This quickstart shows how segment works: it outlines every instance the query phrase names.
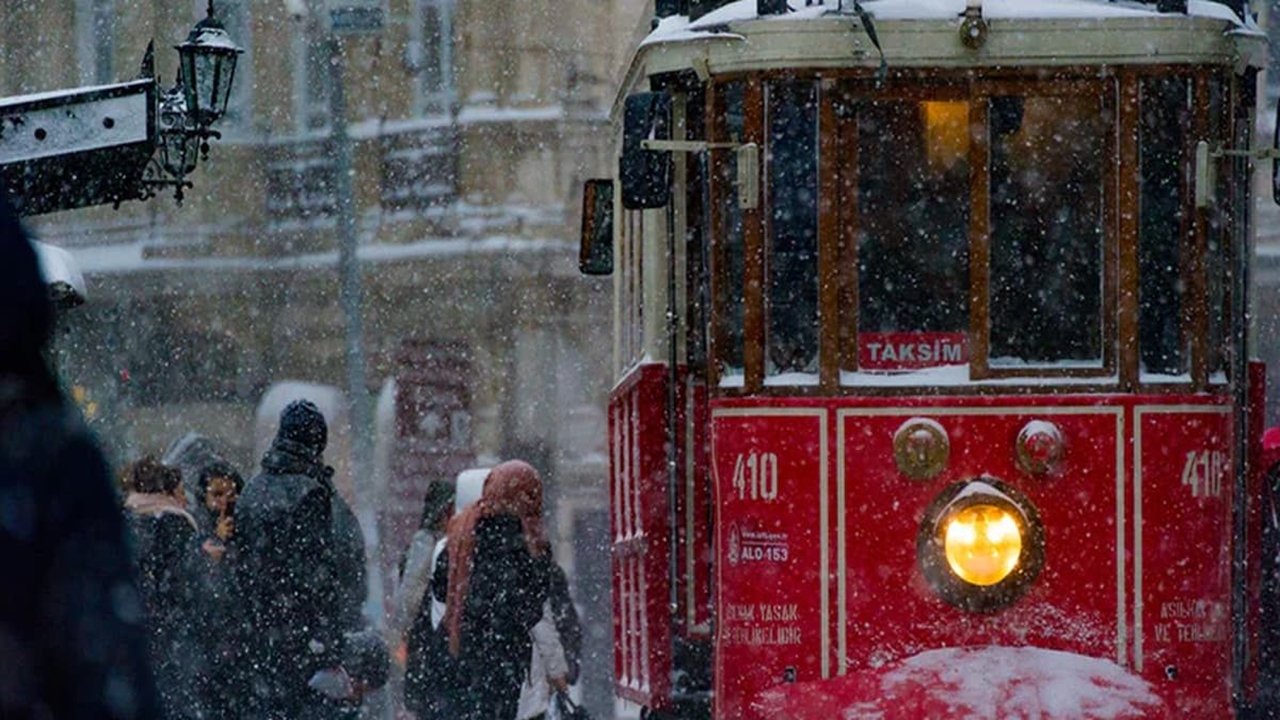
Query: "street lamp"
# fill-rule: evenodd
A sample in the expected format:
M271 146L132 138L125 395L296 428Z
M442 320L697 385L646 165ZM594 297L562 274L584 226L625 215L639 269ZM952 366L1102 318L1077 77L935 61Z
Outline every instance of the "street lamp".
M186 177L194 171L197 163L197 151L207 162L209 138L221 139L221 134L211 128L226 112L238 57L244 51L236 46L215 14L213 0L208 0L207 16L194 26L185 42L174 46L179 55L179 70L176 86L161 94L156 162L161 172L152 171L144 183L148 195L152 186L174 186L176 202L182 203L184 189L193 187Z
M214 13L213 0L208 0L207 16L195 25L185 42L175 46L180 58L180 79L184 88L188 115L194 120L197 127L206 128L222 117L226 110L238 57L244 51L236 46Z

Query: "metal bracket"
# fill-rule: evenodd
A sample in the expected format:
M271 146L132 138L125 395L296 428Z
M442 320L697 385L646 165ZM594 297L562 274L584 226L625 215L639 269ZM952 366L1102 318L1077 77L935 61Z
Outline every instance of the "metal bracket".
M1208 208L1212 204L1216 184L1215 169L1211 160L1227 157L1240 157L1258 160L1265 159L1275 160L1280 159L1280 149L1263 147L1246 149L1210 148L1209 143L1202 140L1195 145L1195 204L1197 208Z
M758 209L760 188L759 146L755 143L737 143L671 140L646 139L641 141L642 149L652 151L687 152L703 152L720 149L735 151L737 163L737 172L738 206L744 210Z
M736 149L742 146L737 143L714 143L703 141L691 141L646 139L641 142L642 149L656 151L689 152L703 152L715 149Z

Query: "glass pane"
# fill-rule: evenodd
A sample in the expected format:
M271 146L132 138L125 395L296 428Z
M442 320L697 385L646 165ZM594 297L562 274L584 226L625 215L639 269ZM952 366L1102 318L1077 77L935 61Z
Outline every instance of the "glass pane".
M718 181L721 191L719 242L720 248L717 258L722 266L716 270L720 284L718 308L721 314L718 319L721 347L717 348L723 365L722 372L727 375L741 374L743 370L744 267L743 213L740 207L736 183L737 165L734 153L723 153L725 161L719 165L723 169ZM744 130L744 85L738 81L723 86L720 90L722 100L720 106L726 141L741 142Z
M1207 273L1208 371L1214 373L1226 369L1227 330L1232 314L1227 292L1230 268L1229 256L1231 231L1231 216L1237 198L1233 192L1235 185L1233 178L1236 163L1231 159L1218 160L1216 167L1217 174L1216 199L1208 213L1207 248L1205 268ZM1226 91L1221 80L1214 78L1209 83L1210 104L1209 115L1211 145L1225 143L1230 121L1230 113L1225 99ZM1234 147L1250 147L1237 139Z
M427 5L422 8L423 16L423 26L422 30L423 46L422 72L424 91L428 93L440 92L445 89L443 66L442 67L443 44L446 40L441 16L442 8L435 5Z
M969 291L968 234L969 212L969 103L965 101L885 101L861 103L857 109L858 162L859 366L864 369L902 369L965 362Z
M811 82L770 84L767 88L767 147L770 208L770 234L766 260L768 334L766 352L766 375L791 372L817 372L818 346L817 199L817 138L818 132L817 85Z
M1102 357L1103 211L1104 160L1111 123L1099 97L1005 97L990 99L990 362L992 366L1048 363L1100 367Z
M1140 119L1139 332L1141 370L1146 373L1175 375L1185 372L1187 359L1181 327L1184 287L1182 279L1181 247L1188 229L1184 212L1183 191L1186 181L1182 153L1189 121L1190 83L1184 78L1143 79L1140 88Z

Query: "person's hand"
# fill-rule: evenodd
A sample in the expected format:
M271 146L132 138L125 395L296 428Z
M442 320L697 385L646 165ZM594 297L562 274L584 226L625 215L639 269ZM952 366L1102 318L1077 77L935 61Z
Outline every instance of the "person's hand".
M220 541L211 538L205 540L202 544L201 548L209 557L215 561L220 561L225 553L226 549Z
M230 515L222 515L218 521L215 530L217 537L224 541L228 541L234 532L234 518Z
M569 689L569 684L564 676L558 676L556 677L548 677L548 682L555 691L562 693L567 693Z

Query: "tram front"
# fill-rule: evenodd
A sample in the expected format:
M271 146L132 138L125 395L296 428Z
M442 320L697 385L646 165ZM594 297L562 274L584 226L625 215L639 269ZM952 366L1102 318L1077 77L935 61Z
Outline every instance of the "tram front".
M679 663L670 637L634 638L657 628L694 638L704 600L711 655L710 715L716 718L940 717L1228 717L1254 703L1256 535L1248 521L1259 487L1249 464L1259 431L1246 413L1261 406L1260 370L1246 365L1245 314L1250 243L1250 149L1264 39L1238 6L1192 1L1190 9L1095 0L918 3L896 0L797 7L745 0L663 18L635 56L617 115L622 128L617 200L594 203L587 214L618 229L602 253L599 232L584 236L584 262L616 257L619 385L613 400L615 538L634 545L639 519L669 517L668 542L639 561L663 564L616 581L621 675L634 672L637 652ZM652 450L668 459L667 494L627 484ZM667 566L673 622L641 622ZM657 714L688 716L669 696L648 699ZM698 553L705 505L709 553ZM646 402L662 420L644 425Z

